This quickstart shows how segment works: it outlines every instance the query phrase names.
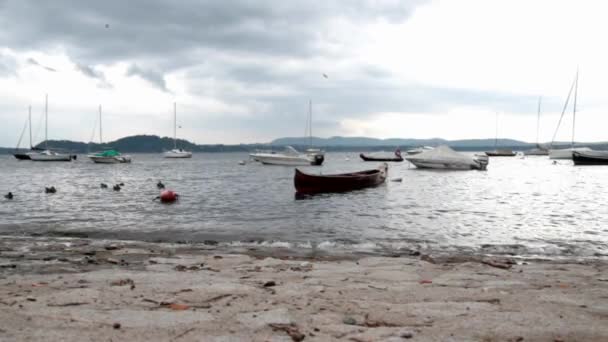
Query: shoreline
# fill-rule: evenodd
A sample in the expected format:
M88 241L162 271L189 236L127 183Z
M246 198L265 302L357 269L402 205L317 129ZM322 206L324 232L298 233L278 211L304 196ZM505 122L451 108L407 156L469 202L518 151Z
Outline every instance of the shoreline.
M427 255L386 257L357 255L297 255L272 251L239 250L227 251L211 246L196 246L76 239L25 239L2 237L0 243L0 340L131 340L196 341L200 340L309 341L447 340L496 341L600 341L608 338L608 261L518 260L511 258L445 258Z

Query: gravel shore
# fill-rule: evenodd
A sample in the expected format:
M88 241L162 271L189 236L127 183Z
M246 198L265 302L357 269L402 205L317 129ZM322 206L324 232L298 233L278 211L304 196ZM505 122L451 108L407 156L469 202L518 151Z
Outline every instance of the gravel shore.
M357 256L303 256L275 249L266 251L250 250L225 251L212 246L188 246L79 239L66 239L1 237L0 245L0 341L334 341L608 341L608 261L574 261L517 260L485 258L440 258L428 255L392 257Z

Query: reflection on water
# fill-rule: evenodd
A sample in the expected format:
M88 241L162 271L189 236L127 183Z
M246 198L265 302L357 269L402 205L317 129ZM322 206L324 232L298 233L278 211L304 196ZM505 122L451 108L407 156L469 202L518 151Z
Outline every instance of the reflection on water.
M256 243L317 248L352 248L380 252L421 249L448 252L471 252L525 255L608 257L608 208L604 205L608 174L608 167L575 167L566 160L555 166L546 157L512 158L492 158L487 171L439 171L417 170L406 162L390 164L388 178L403 178L403 182L388 182L380 187L348 193L316 196L312 199L298 200L294 199L293 167L267 166L256 164L239 165L238 161L246 158L245 154L197 154L190 160L167 160L158 155L135 155L132 164L94 165L81 156L73 163L39 163L15 160L12 156L0 156L0 192L12 191L16 196L12 201L2 200L0 208L0 234L68 235L153 241L186 241L199 242L207 240L241 244ZM377 167L376 163L364 163L353 153L329 153L323 167L304 167L309 171L327 173L353 171ZM156 185L159 180L182 195L177 205L163 205L151 200L159 194ZM44 194L44 187L52 185L59 189L55 195ZM126 183L121 192L112 191L111 184ZM111 185L109 189L100 189L101 182Z

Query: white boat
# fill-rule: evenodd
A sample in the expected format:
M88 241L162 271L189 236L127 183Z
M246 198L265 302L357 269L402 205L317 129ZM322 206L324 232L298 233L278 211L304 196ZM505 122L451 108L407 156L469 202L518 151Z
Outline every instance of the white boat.
M421 146L423 147L419 147L408 150L405 152L409 155L414 155L427 151L434 149L433 147L427 146Z
M127 155L123 155L115 149L109 149L103 151L89 154L88 156L94 163L103 164L131 163L131 157ZM101 104L99 107L99 125L100 145L103 145L102 132L102 117Z
M549 149L549 158L552 159L572 159L573 152L585 152L594 151L590 148L586 147L579 147L577 148L553 149Z
M405 159L416 166L418 168L439 169L456 170L469 170L474 169L481 170L485 170L489 162L489 158L484 155L469 156L455 151L446 145L442 145L431 150L423 152L413 156L407 156Z
M53 151L48 148L48 95L46 95L45 100L45 148L42 152L37 152L33 151L26 154L30 157L30 160L35 161L70 161L73 159L77 159L75 155Z
M549 149L549 159L572 159L573 152L588 152L593 150L587 147L574 147L575 126L576 112L577 97L578 81L578 70L577 68L576 76L568 95L561 115L552 140L552 146L555 139L555 137L560 126L563 117L567 108L568 103L573 89L574 89L573 117L571 147L562 149Z
M167 158L191 158L192 156L192 152L184 150L180 148L179 149L177 148L176 131L177 127L176 122L176 103L174 103L174 147L171 151L164 152L164 157Z
M286 146L284 152L275 152L263 151L250 154L250 157L254 160L263 164L270 165L302 166L307 165L321 165L324 160L324 154L320 153L301 153L291 146Z
M284 151L281 153L270 151L257 151L249 156L254 160L263 164L270 165L300 166L309 165L320 166L324 161L325 152L319 149L312 148L312 102L309 100L309 113L305 135L308 132L309 140L309 148L303 153L301 153L291 146L286 146Z

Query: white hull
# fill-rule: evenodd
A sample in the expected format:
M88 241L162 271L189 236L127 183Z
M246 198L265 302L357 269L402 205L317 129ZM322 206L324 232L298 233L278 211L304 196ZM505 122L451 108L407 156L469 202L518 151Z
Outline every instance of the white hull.
M188 151L169 151L164 153L164 158L190 158L192 157L192 153Z
M547 150L535 148L535 149L524 151L524 155L529 156L545 156L549 155L549 151Z
M68 162L72 160L72 156L68 154L64 154L48 151L42 151L44 152L36 153L28 153L29 156L32 161L66 161Z
M458 170L464 170L479 169L481 168L477 165L465 163L460 163L436 161L412 160L407 160L418 168L435 169Z
M593 151L589 148L585 147L580 147L582 148L578 148L556 149L550 149L549 152L549 158L552 159L572 159L572 152L575 151L584 152Z
M106 157L105 157L90 155L89 157L94 163L105 164L131 163L131 158L128 156Z
M313 161L309 157L305 156L288 156L277 154L251 154L252 159L263 164L270 165L300 166L313 165Z

